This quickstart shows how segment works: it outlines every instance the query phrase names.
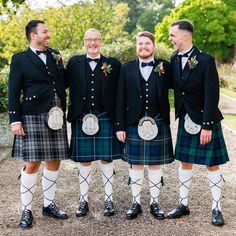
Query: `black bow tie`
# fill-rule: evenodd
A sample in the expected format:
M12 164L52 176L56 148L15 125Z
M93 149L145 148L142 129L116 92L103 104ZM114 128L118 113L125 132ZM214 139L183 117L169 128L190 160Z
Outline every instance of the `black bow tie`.
M152 61L148 62L141 62L141 67L152 66L154 66L154 62Z
M94 62L98 63L100 59L98 58L92 59L94 58L86 58L88 62L94 61Z
M183 57L189 57L190 52L192 52L193 48L193 46L190 50L183 54L178 54L177 56L182 58Z
M47 55L48 50L47 52L47 50L39 51L41 50L36 50L36 54L38 55L42 53L46 55Z

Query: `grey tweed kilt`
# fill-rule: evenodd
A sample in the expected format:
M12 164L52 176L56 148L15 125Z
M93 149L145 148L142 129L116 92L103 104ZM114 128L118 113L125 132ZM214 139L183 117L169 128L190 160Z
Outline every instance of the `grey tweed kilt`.
M22 116L22 124L26 135L22 137L23 136L15 136L13 145L12 156L16 158L21 159L25 162L47 161L69 159L69 151L67 135L66 119L64 114L64 124L62 129L55 131L50 129L46 123L47 113L48 112L36 115L26 115ZM52 101L52 105L60 106L60 100L56 95Z

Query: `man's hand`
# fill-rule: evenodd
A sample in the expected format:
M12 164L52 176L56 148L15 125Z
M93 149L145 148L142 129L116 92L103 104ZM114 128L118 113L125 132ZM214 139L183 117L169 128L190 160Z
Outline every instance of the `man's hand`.
M201 130L200 139L200 144L205 145L209 143L211 141L212 137L212 130L207 130L203 129Z
M126 137L126 132L124 131L119 131L115 133L117 134L116 135L118 139L118 140L124 143L125 143Z
M25 134L23 127L21 123L17 123L19 124L13 124L11 127L12 133L15 135L22 136L26 135Z

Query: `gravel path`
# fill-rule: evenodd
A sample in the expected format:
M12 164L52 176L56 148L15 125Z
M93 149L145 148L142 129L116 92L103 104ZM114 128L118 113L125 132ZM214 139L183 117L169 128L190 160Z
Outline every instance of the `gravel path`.
M109 218L102 216L103 200L103 190L101 176L98 163L94 164L92 176L92 181L89 198L90 213L84 218L75 218L75 209L78 205L79 194L78 171L77 165L71 161L63 161L61 166L56 197L56 202L62 209L67 211L69 215L69 219L64 221L58 221L41 215L43 197L42 196L40 178L42 166L39 173L38 183L33 204L33 212L35 220L33 229L23 230L18 227L20 216L19 182L17 181L17 177L20 171L20 163L10 158L5 160L0 163L0 189L1 193L0 198L0 235L25 236L47 236L56 235L71 236L92 235L96 236L105 235L164 235L179 235L183 236L192 235L217 235L221 236L236 235L236 163L235 156L236 152L235 135L228 130L224 130L229 153L231 161L227 164L223 166L223 174L225 181L223 189L222 206L226 225L220 228L211 225L211 196L206 175L206 169L202 166L196 166L192 184L190 190L190 194L189 205L191 212L190 216L175 220L167 220L159 221L153 218L149 212L149 190L147 178L145 178L141 199L143 212L136 220L129 221L125 219L125 213L130 205L131 201L131 193L130 188L127 184L128 174L128 165L121 161L115 161L115 165L116 173L114 183L114 200L117 211L117 214ZM165 184L162 189L159 201L163 210L168 211L175 207L178 201L178 189L177 176L178 162L164 166ZM174 121L172 127L174 140L176 135L176 124Z

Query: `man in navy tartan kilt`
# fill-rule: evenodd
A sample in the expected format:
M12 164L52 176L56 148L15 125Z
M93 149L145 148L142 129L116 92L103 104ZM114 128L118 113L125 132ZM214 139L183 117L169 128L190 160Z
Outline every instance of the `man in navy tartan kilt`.
M43 215L50 216L59 219L67 219L67 214L58 209L53 201L56 189L56 184L60 160L68 159L68 145L66 123L65 115L66 101L64 74L64 67L59 52L49 48L50 32L44 22L39 20L32 20L25 26L26 36L30 45L26 51L14 55L11 62L9 80L9 117L13 134L15 135L12 156L21 159L24 163L24 167L21 172L21 185L20 189L21 193L22 211L22 215L20 223L20 227L25 228L31 227L33 222L33 215L31 210L31 206L36 186L37 178L37 174L41 161L45 161L45 166L43 170L42 182L44 197ZM57 130L51 129L46 123L50 108L55 108L60 111L62 127Z
M80 162L79 172L80 188L80 201L78 209L76 209L76 216L81 217L85 216L89 210L88 203L88 193L91 180L92 162L94 161L101 160L101 170L105 193L104 210L103 214L106 216L112 216L115 212L112 195L113 187L113 160L120 158L120 144L115 135L113 124L114 119L117 83L120 69L120 62L115 58L102 56L100 51L102 40L100 32L95 29L90 29L85 32L84 39L84 46L87 52L85 55L75 56L69 60L67 68L67 76L70 92L70 98L68 114L68 121L71 122L72 132L70 150L70 158L76 162Z
M165 218L164 213L161 209L158 200L163 178L162 170L160 165L174 162L171 134L169 126L170 122L170 109L168 95L168 90L170 86L171 76L171 70L170 63L164 60L154 58L155 48L154 35L146 31L138 34L136 40L136 51L138 59L134 60L122 65L118 85L117 96L116 119L115 127L117 136L120 141L125 143L125 156L131 167L129 171L129 177L133 199L131 208L126 212L126 219L135 219L142 211L140 197L144 176L144 165L148 165L148 179L150 187L150 192L151 196L150 203L150 212L155 218L160 220Z
M192 43L193 26L191 22L184 20L180 20L173 23L170 28L170 38L176 51L172 57L171 62L173 69L173 78L175 101L175 106L176 118L179 118L179 122L176 146L175 151L175 159L181 161L181 165L179 169L179 204L177 208L167 214L167 218L177 218L190 214L188 206L188 192L193 173L193 164L206 165L208 172L208 178L211 190L213 200L212 207L212 225L221 226L225 223L221 211L220 199L221 197L222 177L219 165L226 163L229 160L223 136L220 122L223 118L221 113L218 108L219 94L219 80L218 75L213 57L205 53L199 51Z

